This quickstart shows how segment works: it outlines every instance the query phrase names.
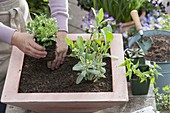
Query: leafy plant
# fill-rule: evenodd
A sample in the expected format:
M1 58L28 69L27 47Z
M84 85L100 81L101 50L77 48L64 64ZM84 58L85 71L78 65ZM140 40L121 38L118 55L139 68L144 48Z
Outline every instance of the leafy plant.
M135 9L138 10L140 16L141 14L141 23L144 31L145 30L149 30L158 29L162 27L162 26L160 23L164 20L160 20L159 18L160 13L165 13L165 4L163 4L163 2L159 0L139 0L141 1L133 0L91 0L77 0L78 2L78 6L82 7L81 8L86 10L90 12L84 16L83 17L81 27L84 31L88 32L91 31L90 25L94 22L94 18L92 15L90 7L95 7L96 9L97 10L101 8L105 9L104 10L104 15L107 20L109 17L110 21L106 24L110 24L112 26L113 32L120 32L124 26L127 26L124 23L131 21L130 12ZM134 28L136 27L130 27L130 28L127 35L132 36L136 34L137 32L138 31Z
M93 9L92 9L95 16L96 23L90 27L92 27L95 29L91 32L91 36L90 39L83 40L82 36L79 36L76 41L77 42L74 42L68 38L66 38L66 42L67 42L72 51L71 56L78 58L80 60L73 68L74 71L80 71L80 73L78 77L77 78L76 83L79 84L83 79L91 81L95 81L94 82L101 78L105 78L105 74L106 70L104 66L107 64L104 61L103 63L103 58L107 57L111 57L109 53L108 52L111 43L114 37L113 36L111 26L108 25L108 26L101 28L100 26L106 22L107 22L107 20L103 20L104 18L104 16L103 9L100 9L98 13Z
M158 90L159 92L159 88L158 87L154 89L154 90L156 101L157 110L161 111L163 113L165 111L169 111L170 113L170 86L167 85L165 86L161 89L165 92L163 93L159 93Z
M97 10L101 8L103 8L104 12L106 12L111 16L116 19L116 20L118 23L121 22L127 22L131 21L130 12L133 10L138 10L143 4L146 0L137 0L139 1L133 0L78 0L78 5L80 5L82 9L89 10L90 12L90 8L93 7Z
M34 37L36 41L36 42L45 47L50 46L48 45L52 45L52 42L55 41L56 41L56 32L58 31L59 27L57 27L57 21L53 18L47 18L46 15L39 15L41 16L36 15L34 20L28 23L27 25L27 29L30 33L35 35Z
M50 18L50 9L48 4L49 2L49 0L27 0L27 4L28 3L31 16L34 20L36 14L37 15L46 14L48 18L49 16Z
M168 14L162 14L161 17L163 21L161 21L162 26L163 27L159 29L164 30L170 31L170 15Z
M155 62L152 64L147 65L149 66L149 70L145 71L140 70L139 68L140 64L139 66L139 61L135 64L133 63L133 59L125 58L125 61L121 64L119 65L122 66L126 66L126 76L128 76L130 81L130 79L131 79L134 74L137 78L139 78L141 83L145 81L147 81L148 77L150 79L152 84L155 83L155 75L157 79L158 77L158 75L163 75L157 71L157 67L159 69L161 69L160 65L159 67Z
M127 48L125 51L125 56L128 58L134 59L133 62L133 63L137 63L139 61L140 64L145 64L145 60L144 55L145 55L142 49L140 48Z
M156 10L160 12L165 12L165 7L163 3L163 1L157 0L145 0L145 2L143 2L142 7L141 5L140 10L144 10L148 13L153 10Z

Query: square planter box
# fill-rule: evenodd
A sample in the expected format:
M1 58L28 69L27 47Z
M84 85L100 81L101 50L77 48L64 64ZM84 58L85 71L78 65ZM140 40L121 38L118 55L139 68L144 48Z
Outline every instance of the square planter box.
M113 92L86 92L76 93L78 92L72 93L18 93L18 89L21 75L22 68L24 57L24 53L19 50L18 48L14 47L13 48L9 66L7 74L3 92L1 100L4 103L9 104L27 109L41 113L49 113L64 112L62 113L71 112L78 112L76 113L84 112L82 113L89 112L94 112L103 109L107 108L112 107L115 105L122 104L126 103L128 100L128 96L127 83L125 73L126 73L125 68L126 67L119 67L119 65L123 62L124 58L123 43L121 34L114 34L114 39L112 43L110 51L113 55L118 57L120 59L116 60L111 60L112 72L112 86ZM68 37L74 40L79 36L81 35L85 38L89 38L91 36L88 34L68 34Z

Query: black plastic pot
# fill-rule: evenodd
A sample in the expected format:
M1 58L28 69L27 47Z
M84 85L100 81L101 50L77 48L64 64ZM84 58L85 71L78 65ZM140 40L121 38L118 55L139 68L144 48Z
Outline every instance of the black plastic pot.
M140 84L140 79L135 75L133 75L132 79L130 81L131 85L132 95L147 95L148 93L149 88L150 84L150 79L146 79L148 80L143 82L141 83ZM149 70L149 66L147 65L140 65L139 68L141 71L142 72Z
M138 57L134 58L131 59L134 59L133 63L136 64L139 60L139 64L145 64L145 58L143 57Z
M55 41L51 41L46 43L51 43L53 44L45 47L47 52L47 54L45 58L41 58L40 60L51 61L55 59L55 57L56 53L55 55L56 49L56 42ZM45 44L42 42L37 41L37 39L38 38L34 37L36 43L43 46Z
M140 80L138 79L131 79L130 83L131 81L131 85L132 95L147 95L148 93L149 88L150 84L150 80L148 80L144 82L140 83Z
M56 53L55 55L56 49L56 42L53 41L52 43L53 44L47 47L46 48L47 54L45 58L42 58L42 60L51 61L55 59L55 57Z

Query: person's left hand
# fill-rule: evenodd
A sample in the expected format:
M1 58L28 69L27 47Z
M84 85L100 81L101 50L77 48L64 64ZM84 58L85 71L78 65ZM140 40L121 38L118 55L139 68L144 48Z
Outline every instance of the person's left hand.
M52 70L56 69L61 65L59 64L63 64L64 59L67 53L68 47L67 43L66 43L65 39L67 36L67 32L63 31L59 31L57 32L56 47L56 56L55 60L47 62L47 67L52 69Z

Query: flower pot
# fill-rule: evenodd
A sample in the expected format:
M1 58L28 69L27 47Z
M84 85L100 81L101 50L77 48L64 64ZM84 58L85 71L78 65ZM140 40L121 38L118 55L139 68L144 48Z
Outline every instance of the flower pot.
M156 85L155 83L154 87L158 87L161 89L157 92L161 93L164 93L162 89L164 86L169 85L170 85L170 62L164 63L166 62L162 63L164 62L160 63L162 62L157 62L157 64L162 68L158 70L159 72L163 74L163 76L158 76L158 79L156 79Z
M152 49L152 54L148 55L148 53L147 52L145 57L147 61L148 60L152 62L153 61L155 61L162 69L158 71L164 75L162 76L158 76L158 79L156 79L156 84L153 86L158 87L160 88L159 92L161 93L162 92L162 88L166 85L169 85L170 83L170 70L169 72L170 65L170 61L169 57L170 59L169 55L168 57L170 49L169 48L169 43L168 43L170 39L170 33L169 31L159 30L149 30L144 32L144 38L147 37L152 37L153 41L152 47L147 51L150 52L151 52ZM136 41L140 39L140 34L138 34L131 39L133 40L129 40L129 45L133 45ZM159 40L155 42L154 39L158 38L157 39ZM162 47L166 47L167 48L162 48ZM164 52L165 51L167 52ZM163 52L165 53L162 53Z
M148 93L149 88L150 84L150 79L147 79L147 81L145 81L141 83L140 84L140 79L135 75L134 74L131 80L130 79L132 94L135 95L147 95ZM149 66L147 65L140 65L139 68L141 71L142 72L149 70Z
M132 94L135 95L147 95L148 93L149 88L150 84L150 81L149 80L144 82L140 83L140 80L138 79L133 79L130 81L131 85Z
M55 55L56 47L56 42L52 41L52 45L51 45L47 47L46 48L47 54L45 58L42 58L42 60L49 61L51 61L55 59Z
M45 47L45 48L47 52L47 54L45 58L41 58L40 60L51 61L55 59L56 43L55 41L51 41L52 45L48 46ZM36 37L35 39L36 43L40 44L38 45L43 45L43 43L41 43L37 42Z
M123 67L119 67L120 63L123 62L124 58L123 47L123 43L122 38L120 34L114 34L115 38L112 43L111 46L110 53L120 58L117 60L111 60L112 80L112 91L110 92L66 92L40 93L42 92L36 93L18 93L18 90L20 79L22 75L21 74L24 58L24 54L20 50L15 47L13 47L12 53L8 70L6 79L2 96L1 100L2 102L20 107L41 113L51 113L62 112L64 113L75 112L79 113L92 112L107 108L114 106L115 103L116 105L126 103L128 100L127 81L126 83L125 68ZM76 40L77 36L81 35L85 38L89 38L91 36L88 34L69 34L68 37L73 40Z

